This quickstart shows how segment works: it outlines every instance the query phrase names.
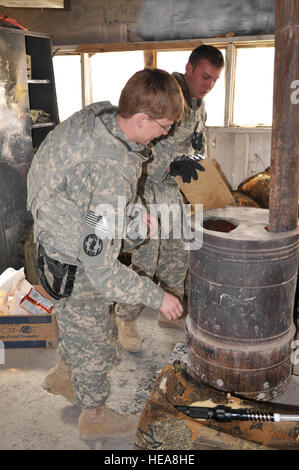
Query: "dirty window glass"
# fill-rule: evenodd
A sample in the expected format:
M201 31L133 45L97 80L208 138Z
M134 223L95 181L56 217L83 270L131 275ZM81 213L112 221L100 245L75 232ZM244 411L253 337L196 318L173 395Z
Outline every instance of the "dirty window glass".
M235 94L234 103L234 114L233 121L235 125L242 126L272 126L273 98L274 57L274 47L255 47L253 48L238 48L236 62Z
M66 119L74 113L82 108L81 74L80 55L69 56L63 55L65 56L53 56L53 64L55 80L58 107L60 122Z
M130 77L137 71L144 69L144 58L143 51L125 51L121 52L111 52L97 53L90 58L93 100L94 102L101 101L109 101L114 105L118 105L119 97L122 89Z

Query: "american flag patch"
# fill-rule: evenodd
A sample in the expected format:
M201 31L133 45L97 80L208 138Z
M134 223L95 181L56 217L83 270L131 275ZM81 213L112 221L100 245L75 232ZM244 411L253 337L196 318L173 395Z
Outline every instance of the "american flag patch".
M89 210L86 216L85 220L85 224L86 224L96 229L105 232L109 231L108 230L108 222L106 218L102 216L96 216L95 212Z

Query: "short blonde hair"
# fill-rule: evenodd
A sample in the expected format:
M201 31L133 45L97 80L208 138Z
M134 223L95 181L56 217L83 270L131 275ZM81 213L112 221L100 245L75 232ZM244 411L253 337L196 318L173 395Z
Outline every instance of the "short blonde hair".
M124 118L128 118L137 113L144 113L155 119L167 118L174 121L180 120L183 111L184 101L181 89L174 77L164 70L158 69L152 69L146 68L146 69L136 72L127 82L121 93L118 106L118 114Z

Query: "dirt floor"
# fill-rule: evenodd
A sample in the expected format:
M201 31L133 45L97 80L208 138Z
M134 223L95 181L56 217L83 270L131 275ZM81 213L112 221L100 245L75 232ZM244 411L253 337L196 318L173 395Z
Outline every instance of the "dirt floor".
M1 427L6 431L0 435L0 450L18 449L47 450L78 450L82 449L125 450L132 449L134 442L134 434L130 438L118 439L104 439L92 442L83 441L78 437L77 426L80 409L67 401L64 397L48 393L41 386L47 371L57 363L58 356L55 349L39 348L5 349L5 364L0 366L0 417ZM184 341L185 335L183 329L171 328L162 328L158 326L156 310L145 309L138 322L142 340L142 351L136 354L120 350L120 361L110 374L111 392L107 403L109 407L123 414L127 413L140 414L143 408L159 370L167 364L176 344Z
M5 363L0 366L0 420L2 431L0 437L0 450L87 450L91 449L100 450L129 450L133 448L134 440L134 434L130 438L118 439L103 439L92 442L83 441L79 438L77 430L77 423L80 412L78 407L70 404L64 397L52 395L45 391L41 385L47 371L57 363L57 353L55 349L5 349ZM137 354L131 354L121 350L121 360L111 374L111 392L108 402L109 407L122 413L140 414L160 369L171 362L176 353L185 342L185 334L182 329L158 327L157 312L146 308L138 322L139 329L143 342L143 347L141 352ZM297 366L288 391L281 397L275 401L299 406L299 366Z

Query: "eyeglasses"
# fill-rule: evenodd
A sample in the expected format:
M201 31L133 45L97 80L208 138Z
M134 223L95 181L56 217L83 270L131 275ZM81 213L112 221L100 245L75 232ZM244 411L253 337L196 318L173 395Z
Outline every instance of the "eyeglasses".
M168 133L170 130L172 126L172 124L166 127L167 126L164 126L157 121L157 120L153 118L149 118L158 124L164 132Z

